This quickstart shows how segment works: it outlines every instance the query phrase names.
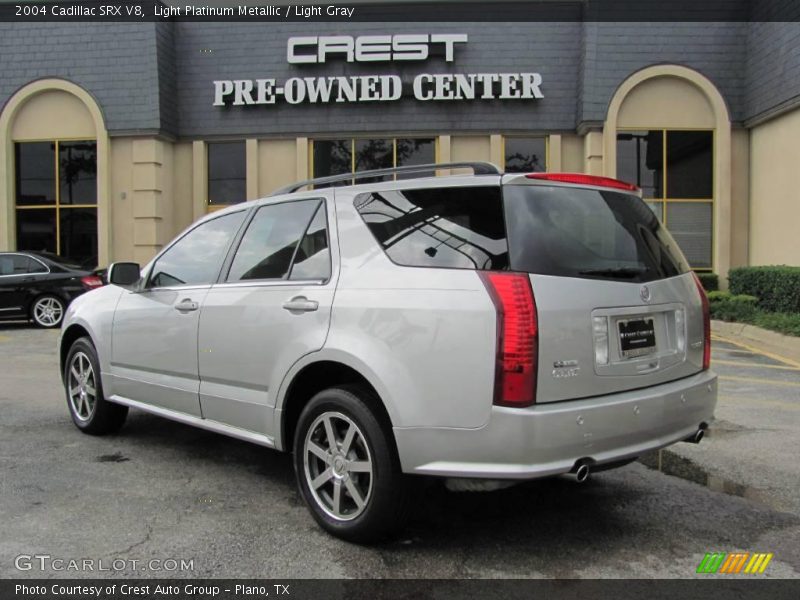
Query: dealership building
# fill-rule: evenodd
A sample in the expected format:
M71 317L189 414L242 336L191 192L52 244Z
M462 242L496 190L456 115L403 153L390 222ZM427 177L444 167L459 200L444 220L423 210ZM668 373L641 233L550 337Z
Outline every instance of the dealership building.
M311 177L375 168L453 161L490 161L509 171L568 171L616 177L639 185L650 207L673 233L694 269L724 274L735 265L800 264L800 184L800 23L700 22L667 23L555 22L308 22L186 21L167 18L143 23L0 23L0 249L48 250L87 264L126 260L146 262L189 223L225 205L262 197L283 185Z

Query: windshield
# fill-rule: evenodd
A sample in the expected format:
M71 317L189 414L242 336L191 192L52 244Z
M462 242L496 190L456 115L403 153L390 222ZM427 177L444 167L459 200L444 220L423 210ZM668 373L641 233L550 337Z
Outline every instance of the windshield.
M503 187L511 269L539 274L572 277L608 279L633 282L643 282L666 278L688 272L689 268L675 241L644 202L633 194L558 186L531 185L527 186L510 185Z

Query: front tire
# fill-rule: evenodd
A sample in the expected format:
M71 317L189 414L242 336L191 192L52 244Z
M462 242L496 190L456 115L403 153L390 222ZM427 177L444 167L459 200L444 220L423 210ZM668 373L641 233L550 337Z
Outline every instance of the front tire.
M339 387L325 390L315 395L304 409L299 419L294 440L294 463L297 482L302 496L318 524L334 536L356 543L368 543L382 539L401 526L405 516L406 486L391 438L391 429L382 423L366 402L372 399L367 391L359 387Z
M123 425L128 413L128 407L109 402L104 398L99 363L94 345L88 337L82 337L75 341L70 349L65 362L64 383L67 403L73 422L82 432L93 435L102 435L118 431Z
M53 295L43 295L35 300L31 306L31 318L36 325L42 328L55 328L60 326L63 320L66 308L65 302L57 296Z

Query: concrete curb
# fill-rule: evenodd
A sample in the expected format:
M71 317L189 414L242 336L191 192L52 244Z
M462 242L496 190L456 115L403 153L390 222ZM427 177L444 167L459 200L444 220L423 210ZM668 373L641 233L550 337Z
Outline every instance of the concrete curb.
M716 334L722 337L728 338L732 341L751 345L757 350L762 350L776 354L793 362L800 363L800 338L786 335L760 328L753 325L711 320L712 334Z

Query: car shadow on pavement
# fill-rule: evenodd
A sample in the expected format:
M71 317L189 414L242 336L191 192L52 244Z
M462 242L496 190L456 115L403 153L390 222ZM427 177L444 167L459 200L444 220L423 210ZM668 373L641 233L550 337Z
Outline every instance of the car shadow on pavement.
M35 325L31 322L25 321L0 321L0 331L8 330L9 331L13 330L32 329L36 329Z
M241 470L272 478L274 483L290 486L294 486L294 476L290 456L250 443L137 411L131 411L120 436L144 447L155 450L162 456L175 458L181 461L196 461L202 466L221 465L237 471Z
M777 513L733 497L721 503L719 495L701 487L633 464L618 470L595 474L584 484L565 477L536 480L493 492L449 492L437 479L412 477L410 522L396 537L367 549L326 537L312 522L310 515L293 524L307 523L308 531L323 536L331 543L351 548L353 562L347 566L353 576L369 576L369 563L355 559L370 556L381 561L395 573L418 563L420 553L458 553L466 576L481 562L474 554L485 552L485 567L502 572L536 572L538 564L545 573L552 571L553 553L573 558L563 564L575 564L581 555L613 553L622 557L662 551L664 539L672 539L689 554L702 552L722 536L726 544L743 547L769 530L798 526L800 519L785 513ZM292 456L133 410L121 434L113 437L125 447L121 455L105 455L97 458L111 464L127 459L146 461L157 455L163 477L180 477L193 473L205 477L215 472L213 484L218 486L220 480L233 482L239 503L262 503L261 494L267 488L277 495L268 511L301 508L302 502L295 488ZM571 570L557 576L576 576ZM731 521L736 520L736 529L730 530ZM681 536L680 532L691 531L691 536Z

